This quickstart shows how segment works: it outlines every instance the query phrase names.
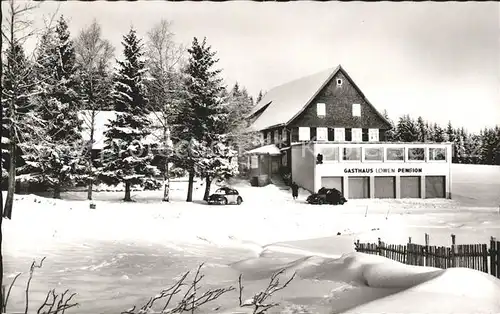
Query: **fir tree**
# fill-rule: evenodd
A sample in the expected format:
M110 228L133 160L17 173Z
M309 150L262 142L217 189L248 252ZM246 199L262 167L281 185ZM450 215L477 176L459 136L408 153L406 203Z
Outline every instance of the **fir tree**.
M454 143L456 139L455 132L455 131L452 125L451 121L449 121L446 128L446 139L449 143L450 142Z
M37 96L33 98L35 109L39 118L47 123L39 135L43 140L33 145L23 145L25 164L20 171L23 175L20 179L45 185L53 189L53 198L60 198L60 192L65 187L72 186L84 178L84 167L82 163L81 152L83 145L81 136L82 122L77 115L80 105L79 98L75 90L78 85L78 79L76 69L74 48L67 25L62 16L56 25L55 32L49 30L42 38L37 53L36 73L39 81Z
M391 128L385 132L385 140L389 142L392 142L396 140L396 134L397 130L392 119L390 118L388 113L387 110L384 110L383 113L384 118L390 123Z
M445 142L446 140L446 134L444 129L440 127L437 123L434 123L433 126L433 138L435 142Z
M397 140L397 141L404 142L411 142L418 141L418 134L419 132L416 123L411 119L409 115L403 115L399 120L397 126L396 134L395 136Z
M424 121L422 117L420 115L417 119L418 137L418 141L421 142L426 142L428 138L427 129Z
M187 76L186 81L187 92L186 103L182 108L177 123L181 128L179 133L179 138L188 145L188 150L184 157L180 161L189 174L189 181L187 199L188 203L192 201L192 194L194 178L197 169L196 164L202 160L204 154L207 150L202 149L204 145L210 147L216 142L220 140L220 135L226 133L227 129L225 122L227 118L227 107L223 100L225 88L222 84L222 80L219 75L221 71L214 68L218 60L216 57L216 52L207 44L205 39L200 43L197 38L193 38L192 46L188 49L189 55L189 60L185 71ZM210 189L210 176L200 173L202 177L206 178L207 184L206 189Z
M256 99L256 103L258 103L262 100L263 96L263 94L262 90L260 90Z
M102 153L103 167L101 171L101 178L105 183L113 185L124 183L125 187L125 201L131 201L131 187L136 184L146 188L157 188L157 182L152 178L159 173L158 169L150 164L153 158L151 150L144 146L146 137L150 134L150 122L148 115L146 92L144 81L146 70L141 41L137 36L135 30L131 29L128 34L123 37L123 47L124 61L117 61L119 68L114 78L114 87L113 96L116 114L116 119L109 122L105 135L105 146Z

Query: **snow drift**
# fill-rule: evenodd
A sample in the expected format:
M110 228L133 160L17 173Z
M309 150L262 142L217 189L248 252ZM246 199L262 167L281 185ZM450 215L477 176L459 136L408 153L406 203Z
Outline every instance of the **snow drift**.
M329 258L314 256L304 257L286 264L282 264L282 260L273 258L269 259L249 259L233 264L232 267L254 278L264 278L274 271L285 268L286 272L285 276L289 276L295 272L302 279L328 281L332 282L331 294L326 297L331 304L333 313L498 313L500 309L500 280L488 274L474 270L462 268L440 269L429 267L410 266L379 256L360 253L350 253L337 258ZM266 273L261 271L267 269Z

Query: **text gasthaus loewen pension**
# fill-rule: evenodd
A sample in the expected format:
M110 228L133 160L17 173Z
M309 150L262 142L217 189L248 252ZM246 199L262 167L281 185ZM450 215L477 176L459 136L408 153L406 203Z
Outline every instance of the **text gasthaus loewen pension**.
M343 173L364 173L368 174L373 173L421 173L423 172L422 168L345 168Z

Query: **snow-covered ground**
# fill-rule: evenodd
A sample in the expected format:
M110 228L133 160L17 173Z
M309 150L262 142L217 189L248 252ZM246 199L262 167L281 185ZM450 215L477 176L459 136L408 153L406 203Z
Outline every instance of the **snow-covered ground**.
M12 221L4 221L4 248L6 282L17 272L27 270L32 259L47 256L46 267L39 271L41 283L34 282L35 300L42 298L42 292L53 286L73 289L79 293L80 306L78 313L117 313L155 294L182 271L193 268L202 261L207 261L206 274L209 285L235 284L240 271L248 281L247 293L259 291L274 270L284 267L298 271L299 277L281 295L284 306L277 310L281 312L304 305L310 313L369 312L427 313L431 310L443 313L462 312L499 313L500 280L476 271L459 269L440 270L402 265L387 259L353 252L353 243L356 239L373 242L379 237L389 243L406 243L410 235L414 243L424 243L424 232L430 235L431 244L449 245L452 232L458 243L486 243L492 235L500 239L500 166L453 165L453 200L351 200L344 206L315 206L304 203L308 193L302 190L298 201L293 200L290 192L271 186L256 188L244 182L233 182L244 199L243 205L209 206L202 201L203 186L197 184L193 203L185 203L187 183L172 182L171 203L161 203L162 191L134 192L135 203L122 203L123 192L94 192L96 209L90 209L85 192L71 192L63 194L63 200L55 200L32 195L17 195ZM17 285L12 294L11 304L19 309L23 300L21 287ZM237 295L230 295L220 301L223 309L233 309ZM485 289L474 289L470 282L474 282Z

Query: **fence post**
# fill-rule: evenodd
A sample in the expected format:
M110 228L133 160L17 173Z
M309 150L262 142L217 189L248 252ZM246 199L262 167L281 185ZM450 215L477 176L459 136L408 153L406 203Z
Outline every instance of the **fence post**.
M427 265L431 263L428 262L429 254L428 256L429 248L429 234L425 233L425 240L424 257L424 266L429 266Z
M380 236L378 239L378 243L377 247L378 251L379 254L377 255L382 255L382 242Z
M456 262L456 236L453 234L451 234L452 243L451 250L451 267L456 267L457 263Z
M495 237L491 237L490 242L490 247L489 251L490 259L490 274L498 278L500 275L498 272L497 274L497 268L500 268L500 263L499 259L500 253L499 251L500 249L497 244L496 239Z
M6 287L7 286L3 285L1 287L1 296L2 302L0 310L0 313L6 313L6 294L5 296Z

